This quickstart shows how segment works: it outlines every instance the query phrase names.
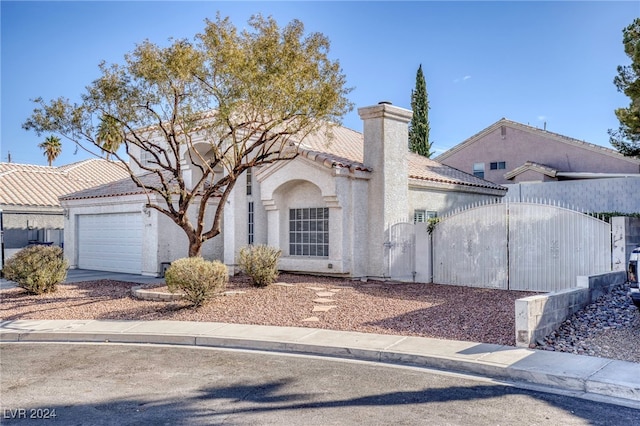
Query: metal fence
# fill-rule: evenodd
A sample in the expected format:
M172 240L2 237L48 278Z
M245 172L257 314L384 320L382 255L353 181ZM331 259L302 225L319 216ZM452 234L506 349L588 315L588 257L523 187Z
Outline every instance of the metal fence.
M431 250L415 252L415 224L396 224L389 228L389 276L394 279L407 280L415 276L416 266L432 264L432 281L436 283L491 288L536 291L554 291L575 287L577 276L607 272L611 270L611 227L607 222L584 213L556 205L550 205L539 202L504 202L492 204L477 205L442 218L432 233Z

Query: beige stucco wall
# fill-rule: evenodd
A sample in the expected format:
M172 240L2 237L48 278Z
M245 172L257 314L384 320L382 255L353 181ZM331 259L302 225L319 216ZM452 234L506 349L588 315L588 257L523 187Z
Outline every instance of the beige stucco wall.
M27 246L29 241L29 230L38 230L45 235L47 241L53 240L59 232L51 232L51 230L59 230L63 229L64 223L63 210L59 207L44 207L12 206L2 205L1 207L3 214L3 224L5 249L19 249ZM55 244L59 245L63 241L51 241Z
M63 207L69 211L64 224L65 240L64 255L72 269L78 267L78 239L77 224L79 215L98 214L134 213L141 214L143 228L142 255L142 274L155 276L161 273L161 263L173 261L180 258L188 256L188 240L184 231L165 215L153 209L144 209L147 202L146 197L138 195L130 195L97 199L65 200L61 202ZM202 249L202 257L211 260L223 260L223 238L219 236L204 243ZM205 222L211 224L216 203L211 203L208 208ZM191 217L195 219L195 211L191 208L189 212Z
M256 176L260 184L260 198L266 215L258 217L260 227L267 230L267 244L278 248L283 251L278 268L288 271L300 271L331 274L352 274L352 235L349 220L352 216L351 195L352 179L348 177L341 179L334 178L337 172L311 160L299 157L293 160L278 163L262 169ZM293 256L289 254L289 208L324 208L329 208L329 257ZM261 222L266 218L266 223Z
M549 176L543 173L533 170L528 170L519 174L509 181L507 182L513 183L536 182L540 182L557 181L557 179Z
M469 189L462 191L458 189L444 187L440 188L413 185L409 187L409 203L410 209L408 213L408 221L413 220L413 214L415 210L436 211L438 216L442 216L456 209L479 202L494 200L502 198L501 196L479 192L473 192Z

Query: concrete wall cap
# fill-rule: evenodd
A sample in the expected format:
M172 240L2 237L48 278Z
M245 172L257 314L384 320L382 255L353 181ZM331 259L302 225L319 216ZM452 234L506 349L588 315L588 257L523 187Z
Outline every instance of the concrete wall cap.
M377 105L359 108L358 113L361 119L364 120L378 118L388 118L403 122L409 122L413 116L413 112L410 110L401 108L387 103L383 103Z

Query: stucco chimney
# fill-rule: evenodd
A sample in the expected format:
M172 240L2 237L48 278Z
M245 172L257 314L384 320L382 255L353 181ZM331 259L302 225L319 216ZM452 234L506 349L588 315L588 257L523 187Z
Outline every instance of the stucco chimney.
M358 113L363 121L364 145L364 164L373 170L368 189L369 245L369 277L386 277L385 246L389 225L407 219L408 207L408 124L412 116L412 111L394 106L387 102L382 102L377 105L358 109Z

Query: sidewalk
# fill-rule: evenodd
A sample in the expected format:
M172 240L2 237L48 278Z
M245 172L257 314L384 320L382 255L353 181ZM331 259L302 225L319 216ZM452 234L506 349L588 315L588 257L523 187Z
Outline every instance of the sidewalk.
M197 322L162 321L68 320L16 320L0 322L0 342L96 342L164 344L258 350L329 356L344 358L433 368L482 376L513 383L523 383L545 388L568 391L577 397L617 404L640 409L640 364L609 359L488 344L425 338L335 331L322 329Z

